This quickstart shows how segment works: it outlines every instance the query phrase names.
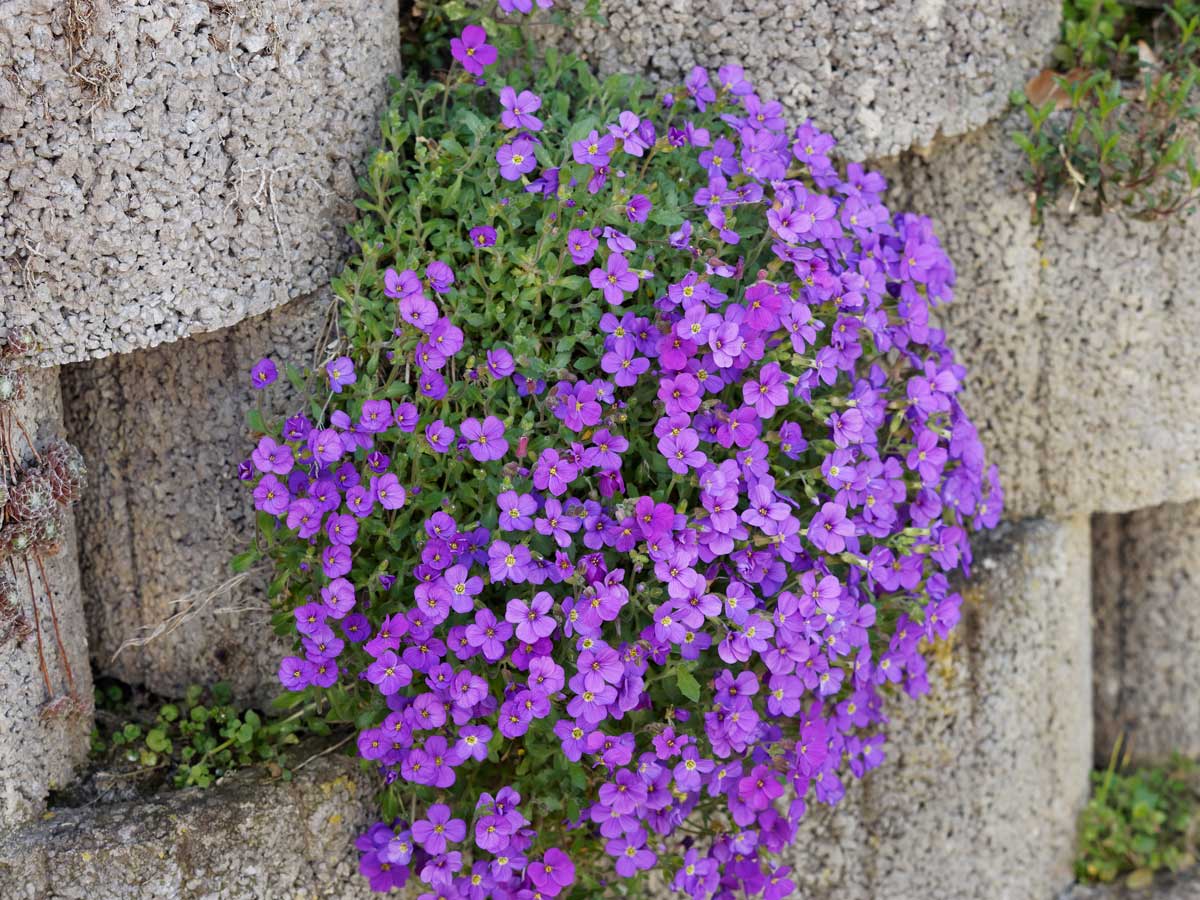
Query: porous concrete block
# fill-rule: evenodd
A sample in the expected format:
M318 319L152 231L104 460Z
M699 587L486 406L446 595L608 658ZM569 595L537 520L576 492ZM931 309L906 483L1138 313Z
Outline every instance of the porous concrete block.
M1098 766L1106 766L1116 741L1124 736L1124 750L1132 761L1143 763L1165 762L1174 751L1200 758L1200 502L1169 504L1124 515L1101 515L1094 519L1094 606L1096 643L1094 660L1096 727L1095 755Z
M792 119L812 118L817 126L839 140L841 152L853 159L893 155L942 135L961 134L1003 113L1011 90L1020 87L1051 50L1058 35L1060 4L1039 0L968 0L961 2L926 0L886 3L867 0L723 0L715 3L696 0L606 0L600 7L608 22L602 26L578 15L568 34L548 33L599 66L604 73L644 71L665 84L680 83L695 64L713 71L721 64L741 64L763 100L780 100ZM578 10L585 0L572 0Z
M1009 517L1064 516L1094 511L1119 512L1200 496L1200 382L1195 377L1195 336L1200 333L1200 303L1195 302L1192 271L1200 249L1200 227L1192 220L1150 223L1070 211L1067 196L1037 224L1032 221L1029 193L1021 178L1026 162L1009 135L1022 124L1015 118L962 138L937 142L927 155L908 155L893 170L892 209L912 209L929 215L958 272L955 301L937 311L952 346L970 371L965 405L1001 473Z
M272 633L266 590L269 574L262 566L243 576L232 576L228 562L253 541L255 515L250 493L237 478L236 467L254 449L245 418L247 411L270 400L285 415L296 412L284 378L267 393L251 390L249 369L262 355L302 365L310 362L330 305L325 292L222 331L192 337L176 344L67 367L63 373L67 430L92 465L90 500L79 516L80 560L92 655L102 671L168 695L179 695L188 684L229 680L238 699L264 701L279 690L275 672L286 645ZM126 641L148 639L147 643L121 650Z
M0 837L0 896L8 900L314 900L320 898L363 900L371 895L358 871L353 839L373 820L371 787L348 758L324 757L297 771L292 782L271 781L259 770L239 772L212 788L163 793L150 799L54 811L51 817Z
M1147 887L1132 888L1122 882L1106 885L1097 884L1093 885L1077 884L1063 894L1060 900L1197 900L1200 896L1200 874L1194 868L1175 875L1161 874L1155 878L1154 883Z
M851 787L841 806L810 808L790 862L805 900L874 900L885 897L930 900L1050 900L1071 883L1077 814L1086 801L1091 764L1090 573L1088 521L1082 517L1058 523L1041 520L1002 525L992 536L977 541L974 579L964 592L963 618L949 644L931 650L930 694L917 699L902 698L890 704L885 762Z
M30 633L19 638L5 626L6 640L0 640L0 830L41 812L49 792L70 782L78 765L87 757L92 717L92 686L82 608L74 526L68 512L60 552L42 559L45 578L33 559L11 557L0 564L17 586L16 606ZM25 370L25 395L11 412L19 419L36 447L42 448L62 434L62 409L57 368ZM27 463L32 457L19 428L11 429L15 454Z
M231 325L326 285L346 252L345 224L352 216L357 172L377 138L377 119L387 99L387 78L399 70L398 0L141 0L117 3L112 0L0 0L0 326L30 327L42 349L41 364L68 362L128 351Z

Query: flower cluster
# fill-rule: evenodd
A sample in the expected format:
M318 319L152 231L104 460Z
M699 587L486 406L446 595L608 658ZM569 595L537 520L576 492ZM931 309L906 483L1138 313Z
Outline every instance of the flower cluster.
M65 511L80 498L86 476L84 461L76 448L60 437L39 451L17 413L17 404L25 398L25 377L18 363L34 349L28 337L15 332L0 340L0 648L11 641L20 644L34 634L46 693L45 716L72 714L82 710L59 629L53 594L44 570L43 559L60 553L66 533ZM50 608L52 632L67 680L63 692L54 689L47 665L35 579L40 578ZM23 608L17 585L25 581L33 607L31 617Z
M922 646L950 633L962 603L950 577L970 567L969 531L996 524L1003 493L959 398L964 375L929 314L952 296L953 270L926 218L888 211L880 174L833 162L834 141L808 122L790 128L777 103L759 98L739 67L695 68L679 88L656 98L631 78L598 83L580 62L549 51L536 67L521 64L514 27L469 25L451 47L457 65L444 84L404 83L383 128L388 146L371 161L366 218L352 229L360 252L336 282L343 345L320 370L308 409L268 425L240 473L252 488L265 548L276 564L277 621L300 639L278 674L295 701L323 697L333 718L356 723L358 755L381 777L384 818L359 839L363 873L379 891L420 880L429 898L597 897L651 869L687 896L783 898L795 885L779 859L810 802L838 803L848 776L860 777L883 760L884 697L897 687L915 696L928 689ZM277 380L277 365L264 359L250 376L257 387ZM498 87L482 77L504 59Z

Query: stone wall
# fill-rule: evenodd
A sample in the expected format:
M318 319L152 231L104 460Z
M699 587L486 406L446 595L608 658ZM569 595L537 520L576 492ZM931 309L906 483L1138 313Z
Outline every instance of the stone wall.
M1128 514L1098 516L1094 522L1096 651L1095 655L1096 765L1106 765L1115 744L1123 738L1123 752L1137 761L1162 761L1175 750L1200 759L1200 503L1165 505Z
M0 835L0 897L10 900L241 900L248 898L364 900L373 895L358 874L353 840L372 820L372 791L348 760L327 756L310 761L290 782L270 781L259 772L243 771L209 790L168 793L149 799L63 810L34 825Z
M0 327L30 326L45 349L42 362L67 362L119 353L226 326L323 287L337 270L345 249L344 224L352 216L356 170L375 141L388 77L399 69L398 0L240 0L236 3L198 0L4 0L0 5L0 288Z
M863 0L606 1L607 28L585 23L570 38L604 70L642 68L657 80L676 80L695 63L743 62L763 91L837 136L849 158L888 158L891 206L930 214L958 270L957 300L937 313L971 374L965 402L1003 476L1010 522L979 546L975 583L956 639L935 651L930 698L894 706L888 762L852 789L839 809L813 809L793 860L807 898L1051 900L1070 885L1075 815L1086 795L1089 768L1125 733L1134 759L1156 760L1177 749L1200 754L1196 566L1200 545L1200 402L1194 377L1200 308L1190 274L1200 243L1194 223L1152 226L1055 210L1034 224L1006 97L1043 63L1056 38L1058 4ZM103 670L171 694L191 682L230 678L241 697L269 697L279 646L264 636L263 574L226 588L227 560L253 530L251 506L230 482L250 446L242 413L251 399L245 373L259 355L298 359L316 342L327 297L316 294L340 262L355 165L372 142L385 74L396 69L396 2L224 3L153 0L132 4L0 0L0 68L10 52L12 77L0 78L0 326L27 323L38 329L45 364L91 359L62 369L66 426L92 462L92 491L78 521L79 553L57 561L72 654L84 656L76 579L81 576L91 657ZM366 818L364 791L339 761L319 760L295 786L261 785L248 775L210 792L58 812L51 820L3 832L39 809L49 789L67 778L84 740L39 731L28 659L0 660L0 799L0 859L0 897L286 897L358 890L348 839ZM113 657L119 647L209 597L180 627ZM85 6L97 13L84 31L65 14ZM46 369L42 396L56 398L55 369ZM4 753L26 767L13 782Z
M975 0L880 3L869 0L722 0L713 4L694 0L609 0L601 5L608 24L601 26L579 17L570 33L557 38L606 72L643 70L664 83L680 83L693 66L742 65L764 99L781 100L792 119L809 118L839 140L840 151L852 159L887 157L930 142L938 135L957 135L982 125L1006 109L1010 92L1024 84L1030 68L1039 65L1058 32L1059 4L1042 0ZM585 0L571 0L577 10Z
M1081 517L1058 523L1038 519L1003 526L976 546L975 579L964 596L963 618L950 641L934 650L930 694L915 700L903 698L890 705L886 762L850 787L844 803L831 809L814 805L795 848L794 873L804 897L814 900L870 900L885 897L931 900L1049 900L1072 880L1075 820L1087 797L1091 750L1090 538L1087 519Z
M45 578L34 562L14 559L1 564L17 586L16 606L33 631L0 642L0 826L30 818L43 810L49 792L67 785L87 756L92 717L92 684L82 612L80 582L74 529L68 514L62 550L43 560ZM56 368L25 370L25 395L10 412L18 418L37 449L62 435L62 405ZM13 428L13 442L24 463L33 460L18 429Z
M278 688L276 669L287 646L271 632L265 568L234 577L228 561L252 542L256 518L247 493L237 481L236 467L252 448L244 413L263 402L264 394L251 389L248 371L262 355L302 363L309 361L330 308L329 294L322 292L238 325L172 345L116 356L63 371L68 433L93 465L91 494L79 515L80 554L91 654L101 670L168 696L180 694L189 684L229 680L239 700L266 703ZM282 389L266 392L282 413L289 399ZM122 646L145 639L145 645Z
M1200 249L1200 232L1191 221L1154 224L1069 213L1062 202L1035 226L1022 180L1023 156L1008 135L1021 124L1014 116L956 140L939 141L924 154L909 154L891 166L893 207L930 214L957 270L956 297L939 315L969 373L967 406L992 457L1003 471L1008 517L1065 516L1096 511L1121 512L1200 496L1200 383L1193 376L1200 311L1190 270Z

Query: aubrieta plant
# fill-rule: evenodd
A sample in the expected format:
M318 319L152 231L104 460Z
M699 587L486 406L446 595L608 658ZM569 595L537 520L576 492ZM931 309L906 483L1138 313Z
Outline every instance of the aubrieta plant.
M807 122L793 128L733 65L693 71L664 95L627 76L598 82L580 61L528 42L510 16L532 4L503 0L501 23L483 16L452 41L453 67L441 82L401 81L383 125L385 147L372 158L353 234L358 252L337 280L337 338L304 411L279 422L250 416L264 433L240 473L253 493L262 533L240 566L264 554L274 563L278 627L299 637L278 673L293 702L327 701L330 718L356 723L358 752L381 781L382 820L359 838L362 872L380 892L418 881L425 899L642 897L652 877L691 897L788 896L794 879L780 860L810 802L838 803L846 781L883 761L884 695L898 688L916 696L928 689L922 646L953 629L962 603L949 578L970 564L969 531L997 524L1003 494L959 398L964 376L929 312L952 296L953 270L927 219L886 209L881 175L830 161L835 141ZM274 383L281 368L264 358L250 375L256 387Z

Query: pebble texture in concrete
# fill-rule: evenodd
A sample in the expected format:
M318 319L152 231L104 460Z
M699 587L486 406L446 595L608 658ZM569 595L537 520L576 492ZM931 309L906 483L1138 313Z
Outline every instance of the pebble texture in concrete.
M1060 4L1036 0L946 2L942 0L884 3L873 0L652 0L608 0L600 5L608 23L604 27L580 17L564 40L606 72L646 71L661 81L680 82L693 66L743 65L763 100L779 100L797 123L805 116L839 139L842 152L854 159L892 155L941 135L961 134L999 115L1006 108L1011 90L1020 87L1051 50L1057 37Z
M284 647L271 631L266 593L268 574L263 568L230 589L218 589L230 579L229 560L250 545L255 519L250 494L236 478L236 466L254 448L245 421L246 411L268 399L286 413L287 386L284 378L268 393L251 390L248 370L265 354L280 362L309 363L328 309L327 295L315 295L229 329L194 337L181 343L69 367L62 373L68 433L91 463L91 501L81 510L78 521L85 602L92 653L101 670L164 694L178 694L191 683L230 680L240 701L265 700L279 690L275 672ZM194 613L176 629L113 656L127 639L146 636L157 626L190 606Z
M805 900L873 900L885 897L931 900L1036 900L1054 897L1072 882L1076 814L1086 800L1091 759L1091 720L1088 521L1080 517L1061 524L1037 520L1002 526L992 537L976 542L975 581L964 594L963 618L949 646L932 651L929 696L892 703L886 762L852 787L841 807L813 807L795 845L794 872Z
M78 702L73 710L63 702L70 692L63 658L55 641L49 597L35 564L30 567L37 598L43 651L52 689L48 693L40 666L36 631L17 644L11 640L0 646L0 829L40 813L50 790L65 786L73 777L76 768L87 756L92 717L92 686L81 601L74 526L68 513L62 551L43 560L66 657L71 670ZM62 434L62 411L57 368L27 369L25 396L13 410L40 449ZM34 609L24 564L17 561L15 569L19 607L33 625ZM29 459L23 438L13 429L19 456ZM89 502L90 494L85 493L83 503ZM4 563L10 575L15 571Z
M1200 305L1194 301L1192 269L1200 248L1200 228L1190 221L1152 224L1068 212L1066 201L1035 226L1021 178L1023 159L1008 134L1021 123L1011 120L959 139L938 142L927 156L908 155L894 168L890 207L928 213L959 272L955 300L938 315L960 360L970 368L966 404L992 459L1000 465L1010 519L1034 516L1062 517L1082 512L1120 512L1200 496L1200 384L1195 378L1195 335L1200 333Z
M1130 888L1123 884L1103 885L1076 885L1062 895L1058 900L1198 900L1200 896L1200 873L1193 869L1174 876L1168 875L1160 876L1149 888Z
M388 76L399 72L398 0L221 0L0 0L0 326L30 326L43 349L41 364L68 362L124 352L227 326L325 286L340 264L355 191L355 174L377 137L377 119L386 99Z
M1106 765L1113 746L1124 733L1124 749L1135 762L1163 762L1175 751L1200 758L1200 591L1200 503L1166 505L1121 516L1097 516L1094 520L1094 598L1096 638L1094 661L1097 765Z
M8 900L186 900L314 900L328 897L340 900L363 900L372 895L358 872L354 838L371 820L372 792L349 759L328 756L315 761L297 773L293 782L267 782L262 772L237 773L211 789L164 793L150 800L59 810L47 819L0 837L0 896Z

